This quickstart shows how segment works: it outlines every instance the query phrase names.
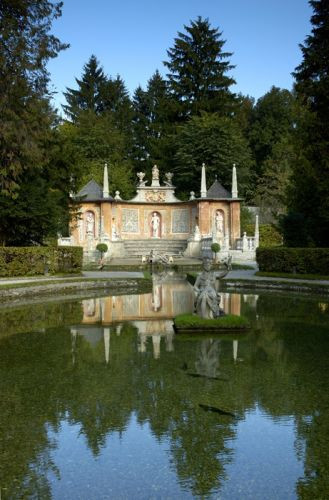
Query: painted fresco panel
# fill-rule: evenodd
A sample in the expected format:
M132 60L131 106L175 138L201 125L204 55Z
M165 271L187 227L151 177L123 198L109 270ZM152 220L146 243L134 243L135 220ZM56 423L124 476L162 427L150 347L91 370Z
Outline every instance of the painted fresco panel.
M172 233L189 233L190 229L189 210L187 209L176 209L172 211Z
M122 232L131 233L138 233L139 231L139 224L138 209L129 209L123 208L122 211Z

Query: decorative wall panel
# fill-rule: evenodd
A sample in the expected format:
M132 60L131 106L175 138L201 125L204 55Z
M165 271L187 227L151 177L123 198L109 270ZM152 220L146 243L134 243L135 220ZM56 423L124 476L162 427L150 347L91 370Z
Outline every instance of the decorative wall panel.
M176 209L172 211L172 233L188 233L190 232L190 228L189 211L188 209Z
M136 209L124 209L126 208L122 209L122 232L131 233L138 233L139 231L139 225L138 210Z

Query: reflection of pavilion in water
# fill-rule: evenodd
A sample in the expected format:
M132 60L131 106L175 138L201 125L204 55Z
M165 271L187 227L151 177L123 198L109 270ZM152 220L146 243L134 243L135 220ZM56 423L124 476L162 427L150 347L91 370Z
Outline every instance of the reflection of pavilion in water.
M138 350L142 353L147 351L147 339L152 338L153 354L155 358L160 358L161 341L163 337L167 352L173 351L173 318L179 314L192 313L194 309L194 293L193 288L185 279L167 276L163 279L159 276L154 276L152 293L137 295L131 295L111 296L99 298L93 298L82 301L83 309L83 319L81 325L71 329L73 337L80 334L92 345L96 345L104 338L105 358L107 362L109 358L110 340L111 333L121 335L122 322L129 322L137 328L139 340ZM221 306L225 312L239 315L241 308L241 294L221 293Z

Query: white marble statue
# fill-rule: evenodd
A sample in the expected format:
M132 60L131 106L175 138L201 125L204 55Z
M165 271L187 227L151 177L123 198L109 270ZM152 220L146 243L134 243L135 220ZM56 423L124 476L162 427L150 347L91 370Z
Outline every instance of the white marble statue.
M116 226L115 222L113 222L112 225L112 241L118 241L120 239Z
M93 234L94 234L94 216L92 212L88 212L86 218L86 233L90 235Z
M152 237L157 238L161 237L160 236L160 219L159 215L155 212L153 212L151 220L152 236Z
M152 181L159 181L159 170L157 166L158 165L154 165L154 167L152 169Z
M200 230L198 225L196 225L194 229L194 233L193 238L194 241L200 241L201 239L201 235Z
M215 224L216 232L219 233L223 233L223 227L224 225L222 212L218 210L216 211L215 220Z

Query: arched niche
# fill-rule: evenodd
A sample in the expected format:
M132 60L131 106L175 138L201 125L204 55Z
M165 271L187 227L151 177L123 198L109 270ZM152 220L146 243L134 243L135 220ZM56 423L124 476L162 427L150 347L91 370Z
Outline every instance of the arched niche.
M162 234L162 219L161 214L157 211L152 211L149 218L149 222L150 232L151 238L161 238Z

